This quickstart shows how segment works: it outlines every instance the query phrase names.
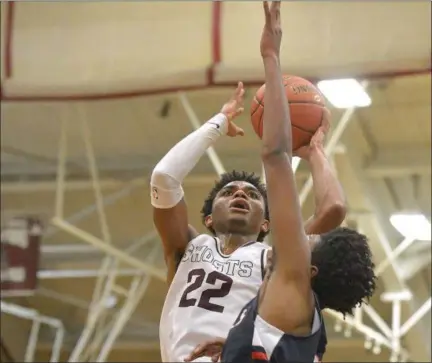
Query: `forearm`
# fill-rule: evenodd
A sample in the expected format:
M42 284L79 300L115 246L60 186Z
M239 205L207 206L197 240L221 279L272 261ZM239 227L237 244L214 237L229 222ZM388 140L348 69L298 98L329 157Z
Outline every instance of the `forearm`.
M178 142L162 159L155 167L152 173L151 179L152 199L152 205L157 208L171 208L178 203L183 197L183 191L181 185L184 179L192 170L209 147L213 145L220 136L226 133L228 122L226 116L220 113L205 123L201 127Z
M313 190L315 201L315 208L314 217L316 226L320 230L311 232L321 233L337 227L341 224L345 217L346 211L346 202L343 190L329 161L322 147L313 147L310 153L308 163L311 171L313 183Z
M291 161L292 151L292 144L291 125L287 101L281 99L285 97L285 92L278 57L265 57L264 62L265 77L266 85L264 99L265 106L262 145L262 152L263 156L267 156L275 154L287 153Z

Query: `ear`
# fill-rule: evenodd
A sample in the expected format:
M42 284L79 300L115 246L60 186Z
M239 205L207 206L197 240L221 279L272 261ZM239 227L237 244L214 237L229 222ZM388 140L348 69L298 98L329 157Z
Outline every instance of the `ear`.
M205 217L204 223L207 228L211 228L212 226L212 215L209 215Z
M261 226L261 232L266 233L269 231L270 225L268 220L264 220L264 221Z
M312 265L311 268L311 277L313 278L317 275L319 271L317 267Z

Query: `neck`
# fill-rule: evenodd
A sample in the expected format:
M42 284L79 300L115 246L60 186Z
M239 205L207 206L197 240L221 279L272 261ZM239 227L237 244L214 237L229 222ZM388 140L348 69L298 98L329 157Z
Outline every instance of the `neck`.
M250 241L256 240L256 236L254 235L247 236L243 235L233 234L217 234L217 237L220 239L222 247L223 253L227 254L231 254L233 252L238 248L244 244Z

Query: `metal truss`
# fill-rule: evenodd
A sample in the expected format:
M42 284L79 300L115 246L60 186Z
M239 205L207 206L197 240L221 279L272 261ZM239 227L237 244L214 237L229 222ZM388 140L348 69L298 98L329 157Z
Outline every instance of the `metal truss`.
M69 359L70 363L88 360L104 362L118 336L133 312L138 302L145 293L150 277L165 281L165 271L154 266L152 261L157 251L153 250L146 261L141 261L126 251L119 249L112 244L108 226L105 215L104 207L127 195L138 183L133 182L106 198L102 197L95 157L86 116L81 113L80 118L93 187L96 198L95 204L76 214L67 218L63 216L63 200L65 185L65 163L67 152L67 120L62 120L62 134L60 140L58 169L57 173L56 212L52 222L54 227L64 231L102 251L106 256L98 273L98 278L86 326ZM378 354L381 346L386 346L392 352L391 361L410 359L407 350L402 347L401 340L422 318L430 309L430 298L401 325L401 296L396 294L391 299L393 310L393 318L391 327L382 319L372 306L367 305L357 309L354 317L344 317L330 310L327 314L334 318L339 328L344 324L347 337L352 328L365 336L365 347ZM390 270L393 277L383 279L388 290L409 290L397 265L397 259L413 241L405 240L393 250L387 233L383 229L376 216L379 215L372 198L368 194L372 213L365 215L361 212L356 219L361 230L365 225L372 226L378 242L384 252L384 257L377 267L376 274L390 275L386 272ZM344 131L351 121L356 109L348 109L341 117L327 143L325 149L330 161L337 149L347 150L347 156L351 147L341 148L339 142ZM71 224L94 212L98 212L103 238L101 239ZM114 318L106 319L107 298L124 294L125 302ZM185 93L179 93L178 97L194 129L200 128L200 123ZM130 288L126 290L115 284L115 279L126 271L136 274ZM207 154L217 174L223 174L225 170L221 161L214 149L209 148ZM299 193L302 205L312 189L312 180L310 176ZM363 321L363 313L369 316L375 326L370 326ZM361 168L357 168L355 172L359 179L364 180ZM120 264L126 265L128 269L119 269ZM49 233L54 234L56 229L51 229ZM365 81L362 86L368 87ZM367 182L362 183L367 186Z
M56 204L55 215L52 221L53 226L48 232L48 236L53 236L57 230L62 230L106 253L98 274L92 302L85 327L69 358L69 362L91 361L104 362L112 348L114 343L144 294L148 286L151 276L160 280L165 280L165 271L155 267L153 263L156 256L160 249L158 245L151 253L145 262L134 257L131 249L123 251L119 249L112 244L104 207L129 194L138 184L133 181L118 191L105 198L102 196L95 156L92 143L90 130L86 116L78 105L78 111L80 116L82 133L96 202L71 216L64 218L64 202L67 149L67 134L68 120L62 120L62 129L59 148L59 159L57 173ZM73 225L94 212L98 213L103 238L101 239ZM119 272L125 274L119 267L120 263L127 265L142 273L134 277L128 290L114 284ZM106 315L109 298L120 294L125 299L121 308L115 316L108 319ZM194 128L198 128L200 124L187 98L183 93L179 93L179 99ZM213 148L211 148L206 152L219 175L225 172L223 165ZM150 239L154 238L154 234L144 237Z
M160 250L159 245L155 246L144 262L132 256L133 250L156 237L154 232L137 240L128 250L123 251L113 246L104 207L129 194L136 184L132 183L105 199L102 196L95 156L92 143L90 130L86 116L78 105L81 127L96 203L65 219L64 214L65 165L67 154L67 132L68 120L62 120L62 129L59 148L55 215L51 223L57 228L63 230L105 252L106 256L102 262L97 278L96 284L86 324L69 358L69 362L91 361L104 362L112 348L114 343L145 293L152 276L160 280L165 280L165 272L154 266L155 259ZM73 225L81 219L94 212L98 213L102 235L101 239ZM116 284L117 273L121 262L142 272L135 276L127 289ZM123 303L116 314L109 316L106 311L116 304L117 296L123 298ZM52 229L48 232L53 235L56 230Z
M431 299L426 300L401 326L401 302L404 301L399 294L390 295L390 299L386 300L392 303L392 323L391 328L371 305L365 305L357 309L353 318L349 317L345 317L333 311L325 312L336 320L335 330L341 330L343 325L345 325L345 336L350 337L352 328L365 336L365 349L372 349L375 354L379 354L381 350L381 345L387 347L391 352L390 360L393 362L402 361L409 359L408 351L402 347L401 340L408 332L413 327L431 310ZM387 236L380 226L379 222L375 221L374 226L378 237L378 241L385 253L385 257L378 265L376 269L376 275L381 275L386 269L390 267L396 275L396 279L400 289L406 288L406 285L396 264L397 259L414 241L410 239L406 239L392 249ZM337 123L325 146L326 155L332 160L333 155L337 149L338 144L342 135L352 118L356 108L350 108L345 111ZM312 178L310 175L302 188L299 194L300 203L303 205L308 195L312 189ZM364 312L376 326L368 326L363 320ZM373 213L366 216L369 218L380 213L371 202ZM365 173L359 168L355 171L359 179L365 179L361 176ZM368 85L368 81L363 81L362 86L366 89ZM294 170L296 171L300 163L298 161L294 166ZM350 149L347 146L344 150Z
M55 332L55 336L52 347L50 362L59 362L60 355L62 347L65 332L63 324L60 320L40 314L38 311L24 307L11 303L7 303L3 301L0 301L1 312L7 314L15 316L24 319L32 321L32 326L25 353L24 360L26 362L35 362L34 357L38 341L39 331L42 323L51 327Z

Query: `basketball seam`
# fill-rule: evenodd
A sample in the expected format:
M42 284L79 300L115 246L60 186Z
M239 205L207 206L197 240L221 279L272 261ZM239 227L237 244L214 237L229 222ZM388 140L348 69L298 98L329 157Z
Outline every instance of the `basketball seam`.
M292 127L297 128L297 129L314 135L315 131L306 129L293 124L292 123ZM255 98L254 98L258 105L255 109L251 114L251 118L259 108L260 106L264 108L264 106ZM291 105L291 103L304 104L313 104L323 107L322 105L312 102L290 102ZM320 127L322 124L322 123L324 116L324 110L322 110L322 113L320 123ZM264 111L260 119L260 124L263 120Z
M260 102L255 98L255 100L258 105L258 107L256 107L254 111L251 113L251 117L254 115L259 108L259 106L262 106Z
M290 101L287 103L292 104L311 104L323 107L325 107L325 105L321 103L310 101ZM260 105L260 106L264 107L264 103L263 105L256 97L254 97L254 101Z

